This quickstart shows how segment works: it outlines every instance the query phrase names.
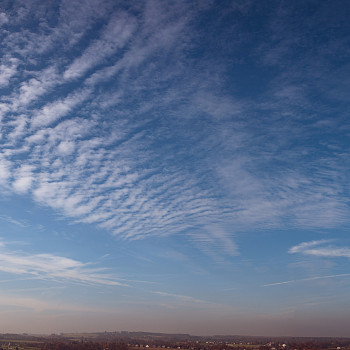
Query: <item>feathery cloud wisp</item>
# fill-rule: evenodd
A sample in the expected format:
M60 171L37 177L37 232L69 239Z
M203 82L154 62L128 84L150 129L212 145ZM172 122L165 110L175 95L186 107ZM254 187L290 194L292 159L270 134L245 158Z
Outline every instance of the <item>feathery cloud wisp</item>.
M317 241L305 242L290 248L288 252L293 254L298 253L305 255L317 256L322 257L345 257L350 258L350 248L346 247L338 247L330 245L325 245L333 240L315 240Z
M290 284L307 281L311 281L318 280L334 278L343 277L348 277L350 276L350 272L349 274L338 274L323 276L317 276L306 278L294 280L285 281L267 284L263 285L263 287L273 286L280 285Z
M104 273L99 269L89 267L90 264L83 263L79 261L65 257L48 254L26 254L22 252L14 251L9 251L4 245L0 247L0 271L21 275L25 275L40 279L52 279L58 281L67 281L86 284L98 284L116 286L125 286L127 285L114 280L112 276Z
M193 303L206 303L205 301L189 296L178 294L169 293L165 292L158 291L154 291L151 293L156 294L164 297L176 299L184 302Z

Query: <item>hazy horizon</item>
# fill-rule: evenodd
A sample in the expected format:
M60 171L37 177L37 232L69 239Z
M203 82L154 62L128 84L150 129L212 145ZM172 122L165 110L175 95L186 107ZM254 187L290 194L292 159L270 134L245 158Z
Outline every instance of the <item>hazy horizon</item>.
M101 0L5 0L0 2L0 137L0 333L46 333L133 330L172 333L307 336L349 336L350 318L350 181L349 143L350 37L350 2L341 0L268 1L160 0L129 1Z

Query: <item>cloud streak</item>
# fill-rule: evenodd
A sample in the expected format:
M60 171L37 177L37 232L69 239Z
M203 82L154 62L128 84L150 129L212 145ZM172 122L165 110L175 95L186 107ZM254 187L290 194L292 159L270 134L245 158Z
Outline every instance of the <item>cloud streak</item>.
M95 284L115 286L126 286L126 284L114 280L113 277L96 268L91 268L89 264L65 257L49 254L28 254L17 251L10 251L3 245L0 249L0 271L17 275L29 276L40 279L50 279L59 282L67 281L66 282L89 284Z
M330 245L323 246L327 243L331 242L331 240L315 240L317 241L304 242L289 249L288 253L294 254L298 253L300 254L313 256L324 257L334 258L339 257L343 257L350 258L350 248L346 247L338 247Z
M112 18L103 30L100 38L95 41L83 52L82 56L74 60L74 61L63 74L63 78L69 80L78 78L91 68L98 64L104 59L113 54L119 49L123 47L131 36L136 27L135 19L126 14L122 15L121 14Z
M303 282L318 280L335 278L342 277L349 277L350 275L350 274L333 274L335 275L319 276L311 277L307 278L292 280L279 282L262 285L262 287L276 286L279 285L292 284L296 283Z
M163 297L170 298L178 300L185 302L192 303L207 303L204 301L199 299L184 295L179 294L175 294L158 291L154 291L153 294L159 295Z

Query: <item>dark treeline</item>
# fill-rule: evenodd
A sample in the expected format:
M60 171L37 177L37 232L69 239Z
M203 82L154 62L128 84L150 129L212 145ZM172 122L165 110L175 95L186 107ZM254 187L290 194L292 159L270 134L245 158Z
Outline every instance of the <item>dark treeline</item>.
M99 349L104 350L128 350L128 346L126 344L117 342L92 341L91 341L58 341L54 342L49 342L41 345L41 350L95 350Z

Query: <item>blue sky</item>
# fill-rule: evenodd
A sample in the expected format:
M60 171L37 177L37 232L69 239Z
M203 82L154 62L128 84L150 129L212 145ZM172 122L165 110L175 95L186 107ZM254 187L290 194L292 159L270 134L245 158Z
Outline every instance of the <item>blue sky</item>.
M0 64L0 144L0 332L54 332L134 330L204 334L313 335L348 336L350 296L349 117L349 29L350 5L348 1L119 1L99 0L33 1L2 1L0 8L1 59Z

